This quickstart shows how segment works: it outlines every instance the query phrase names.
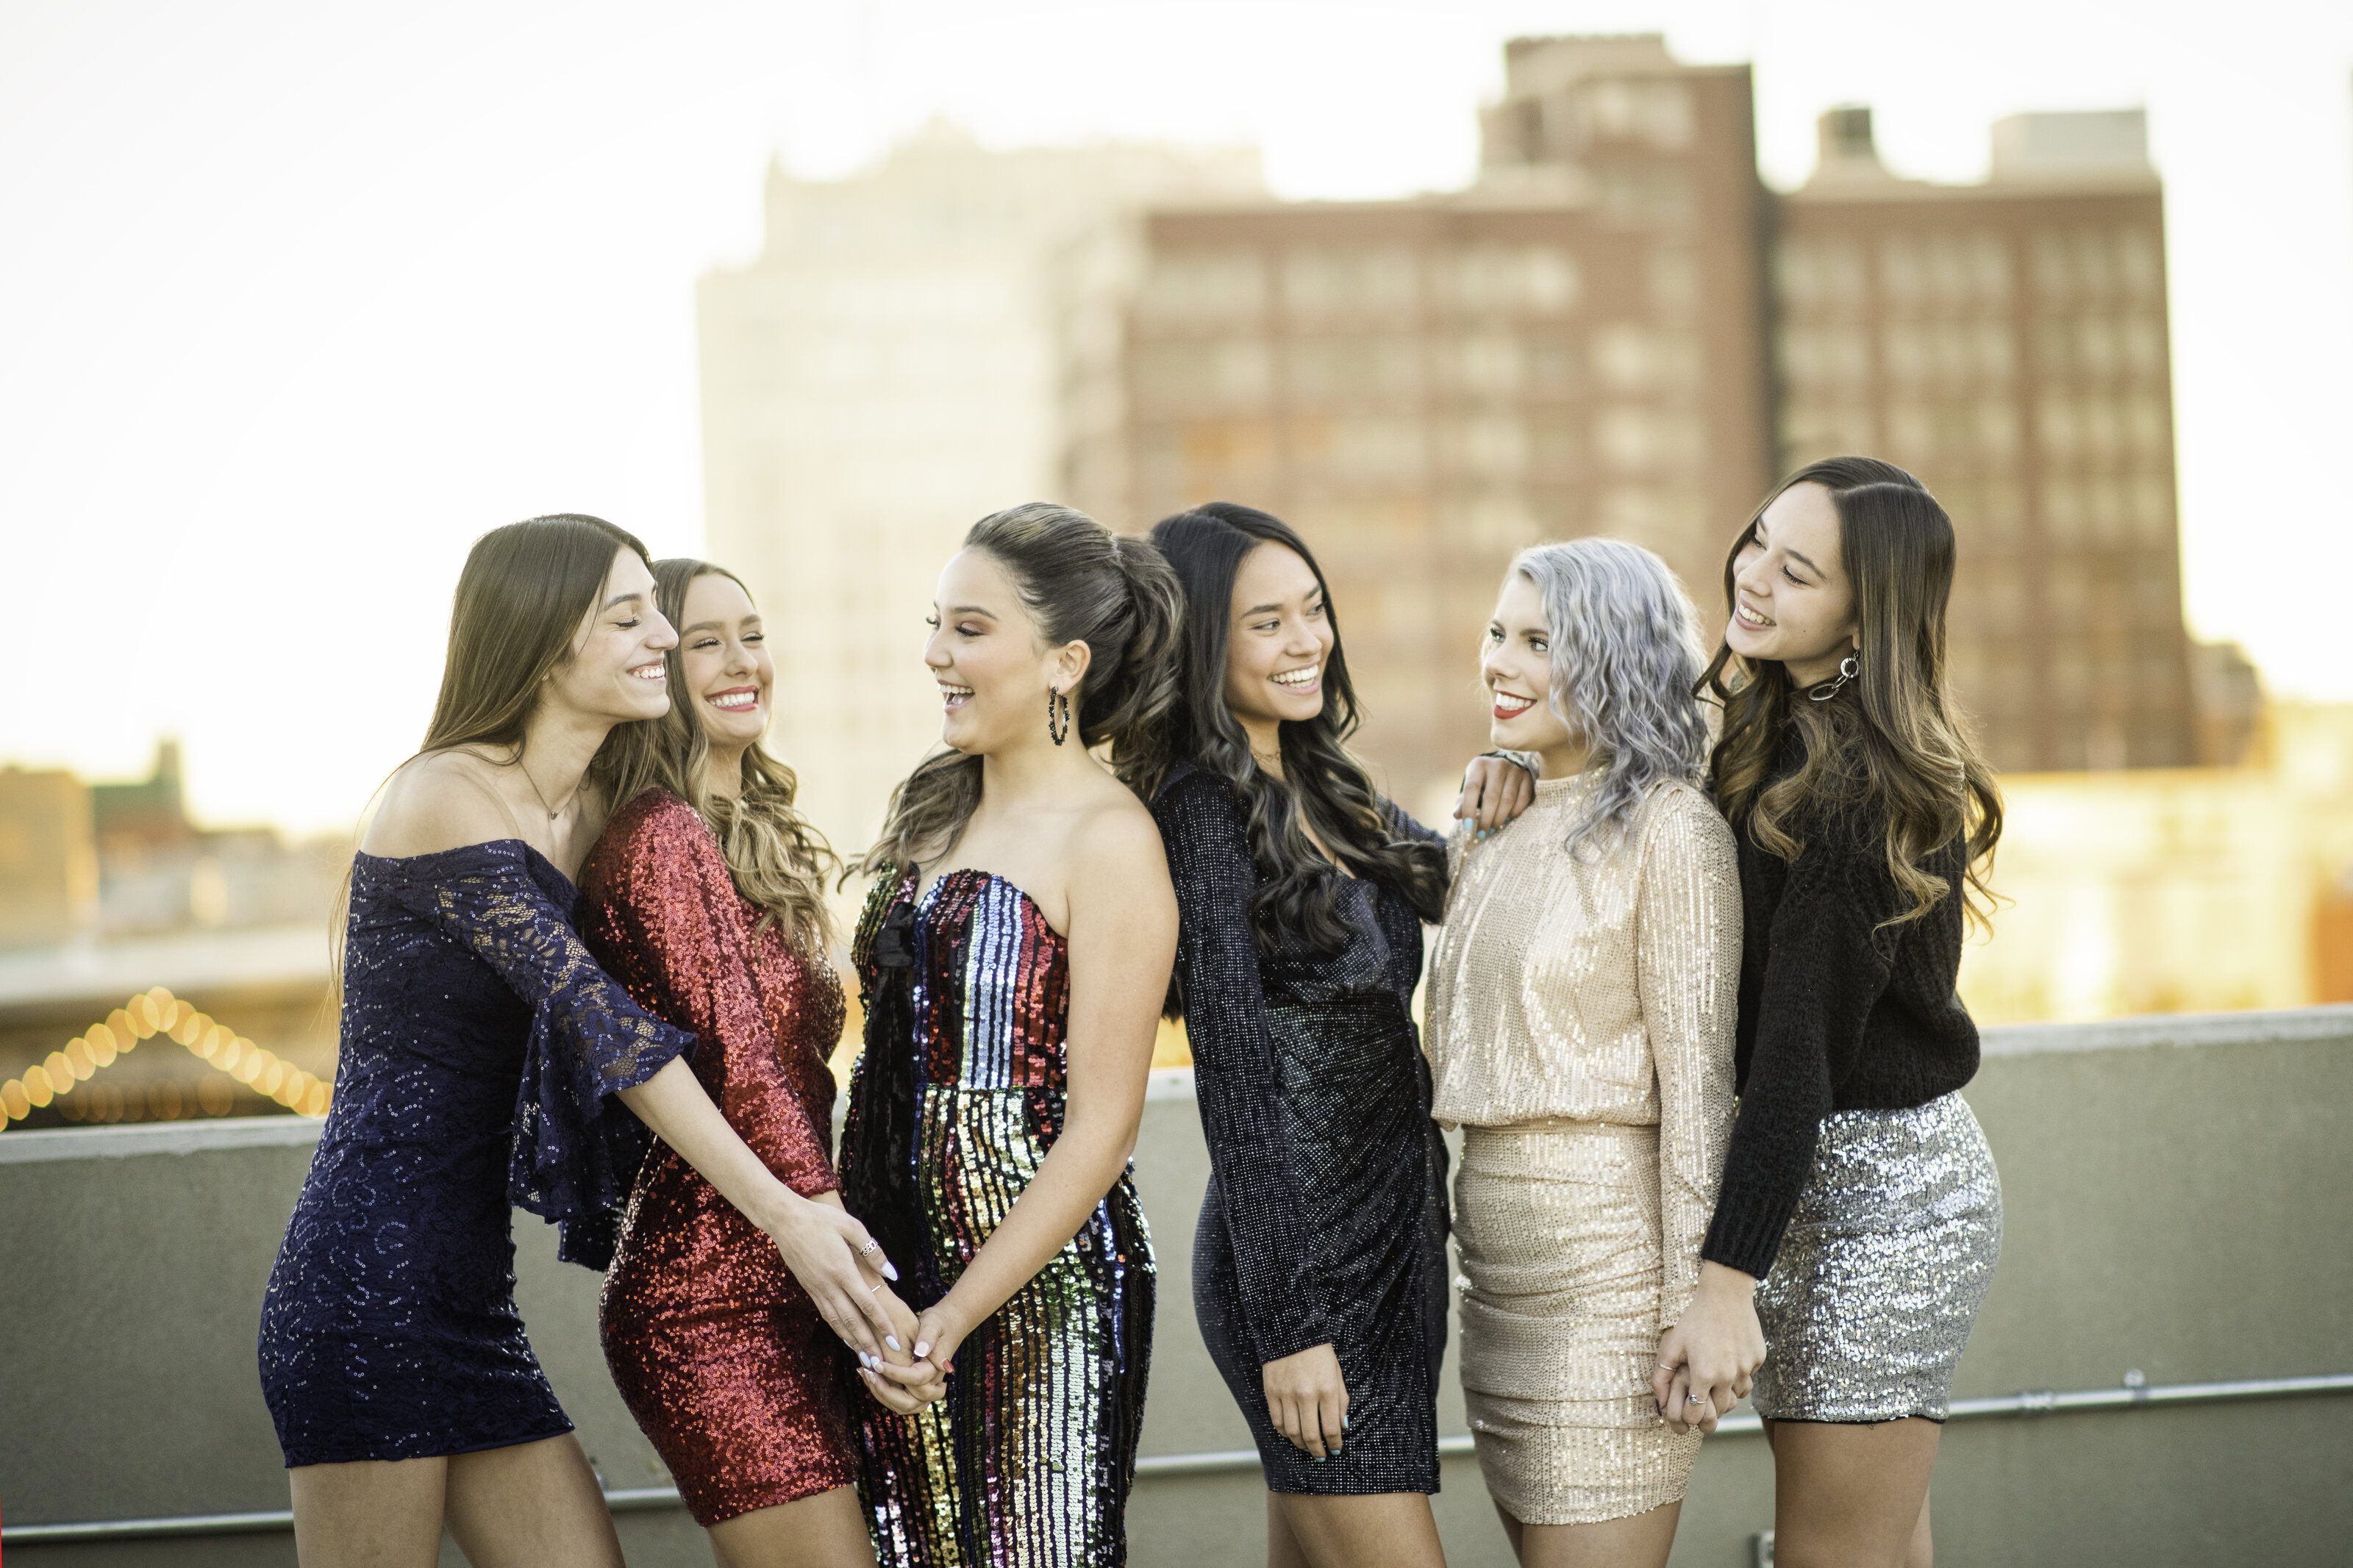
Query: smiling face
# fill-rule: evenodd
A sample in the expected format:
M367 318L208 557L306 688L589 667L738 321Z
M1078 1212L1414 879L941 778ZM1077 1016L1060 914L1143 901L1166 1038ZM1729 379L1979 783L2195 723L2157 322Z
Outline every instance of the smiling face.
M655 607L655 584L649 569L632 550L617 549L603 586L574 641L570 658L548 676L545 700L586 716L621 722L660 717L670 708L664 652L678 643L674 631Z
M1498 749L1535 752L1545 754L1545 777L1553 778L1583 766L1581 760L1565 769L1557 760L1572 750L1581 752L1582 742L1551 703L1552 634L1541 593L1532 579L1514 570L1505 579L1484 640L1482 676L1491 696L1491 738Z
M944 705L943 741L967 754L989 754L1036 742L1050 745L1047 729L1047 692L1066 693L1075 711L1089 651L1084 642L1049 647L1004 568L987 552L966 548L951 559L939 579L924 658L939 684Z
M1253 747L1271 752L1281 721L1312 721L1324 708L1324 669L1335 640L1322 585L1305 561L1288 546L1266 542L1252 548L1238 564L1232 594L1224 694L1229 710L1251 735Z
M695 716L713 749L738 752L760 741L770 720L774 670L761 620L741 584L722 573L706 572L691 580L682 596L680 662Z
M1727 645L1746 659L1781 661L1796 685L1811 685L1835 677L1840 661L1857 646L1857 619L1852 589L1843 565L1841 522L1831 491L1819 484L1791 485L1767 508L1734 561L1735 608L1725 633Z

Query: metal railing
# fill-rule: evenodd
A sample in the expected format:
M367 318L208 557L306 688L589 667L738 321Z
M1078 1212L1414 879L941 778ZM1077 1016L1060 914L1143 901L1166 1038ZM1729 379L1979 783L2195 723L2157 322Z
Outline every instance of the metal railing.
M2011 1395L1953 1401L1947 1417L1954 1421L1998 1417L2031 1418L2058 1414L2193 1404L2259 1401L2353 1393L2353 1373L2150 1386L2133 1372L2120 1387L2068 1392L2026 1391ZM284 1533L292 1530L290 1510L125 1520L0 1526L0 1543L24 1545L162 1538ZM1137 1462L1137 1480L1256 1471L1260 1463L1254 1449L1142 1457ZM683 1506L675 1487L607 1490L605 1500L615 1513L670 1509ZM1762 1424L1755 1415L1735 1415L1721 1422L1716 1436L1761 1434ZM1441 1458L1469 1455L1473 1448L1468 1433L1441 1437L1437 1445Z

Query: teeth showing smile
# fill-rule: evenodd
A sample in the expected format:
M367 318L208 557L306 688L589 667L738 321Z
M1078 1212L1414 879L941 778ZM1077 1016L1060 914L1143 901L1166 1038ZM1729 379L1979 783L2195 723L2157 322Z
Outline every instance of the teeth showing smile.
M755 708L758 701L758 693L754 690L746 689L718 694L708 699L712 705L725 710L744 710Z
M942 682L938 686L945 706L951 709L960 706L974 694L971 688Z
M635 668L628 672L635 678L650 681L658 681L666 679L666 667L660 661Z
M1498 690L1493 693L1493 711L1498 718L1515 718L1535 705L1535 699Z
M1320 665L1275 674L1270 678L1273 682L1295 689L1303 689L1314 685L1320 675Z
M1769 627L1778 624L1755 610L1744 598L1736 602L1736 618L1745 625L1757 627Z

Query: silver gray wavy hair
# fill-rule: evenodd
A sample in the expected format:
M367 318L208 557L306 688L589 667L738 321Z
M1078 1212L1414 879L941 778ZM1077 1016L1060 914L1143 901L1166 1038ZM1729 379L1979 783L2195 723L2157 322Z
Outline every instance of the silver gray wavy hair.
M1653 783L1672 779L1704 786L1710 741L1704 709L1694 692L1705 662L1694 605L1676 575L1656 553L1634 544L1603 537L1523 550L1510 568L1537 587L1551 634L1548 706L1589 748L1588 770L1600 770L1600 784L1567 840L1572 854L1590 844L1606 855L1618 846L1600 841L1612 829L1621 837L1636 806Z

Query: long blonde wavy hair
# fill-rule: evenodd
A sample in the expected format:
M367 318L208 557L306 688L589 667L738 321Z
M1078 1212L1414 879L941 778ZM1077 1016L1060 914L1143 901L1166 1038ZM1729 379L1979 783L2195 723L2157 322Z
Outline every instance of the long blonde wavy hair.
M810 952L822 951L833 931L822 883L840 864L827 840L797 809L797 779L793 770L755 742L744 752L740 792L733 798L711 792L705 781L710 744L683 672L683 642L665 654L670 705L665 716L617 729L607 748L614 752L613 801L617 809L648 788L663 788L690 804L709 825L740 894L762 911L755 929L778 928L788 942ZM737 575L712 563L692 558L667 558L652 563L658 608L674 626L683 626L685 600L694 580L718 574L744 586Z

